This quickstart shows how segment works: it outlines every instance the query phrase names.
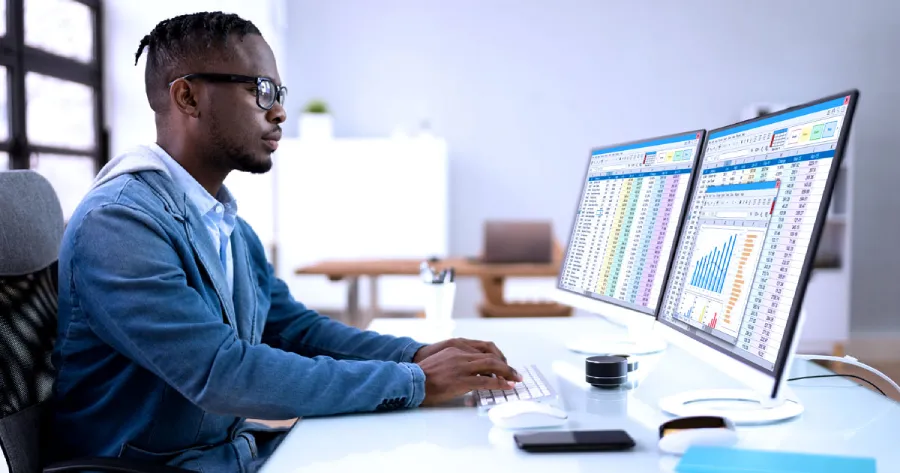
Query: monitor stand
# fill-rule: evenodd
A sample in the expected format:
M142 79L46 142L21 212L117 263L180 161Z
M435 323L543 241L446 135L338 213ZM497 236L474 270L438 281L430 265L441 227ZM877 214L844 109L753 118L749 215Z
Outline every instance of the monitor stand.
M635 315L629 315L621 318L609 315L601 315L597 316L614 325L609 332L577 336L566 343L567 349L577 353L591 355L618 355L643 356L663 352L666 348L667 344L664 338L653 330L654 319L650 317L635 319Z
M659 401L660 408L665 412L678 417L684 417L710 415L728 418L736 425L761 425L775 423L791 419L800 415L804 409L800 403L788 397L776 400L763 398L751 390L729 389L700 390L681 393L664 398Z

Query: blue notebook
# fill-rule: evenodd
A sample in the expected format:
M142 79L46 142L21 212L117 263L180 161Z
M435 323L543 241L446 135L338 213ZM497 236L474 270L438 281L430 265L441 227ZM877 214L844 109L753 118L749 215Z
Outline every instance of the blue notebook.
M688 449L676 467L677 473L876 473L876 462L874 458L854 457L739 449L734 448L694 446Z

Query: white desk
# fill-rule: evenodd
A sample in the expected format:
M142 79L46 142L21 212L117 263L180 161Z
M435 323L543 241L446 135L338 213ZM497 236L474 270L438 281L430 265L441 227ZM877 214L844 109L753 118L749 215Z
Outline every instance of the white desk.
M558 473L575 471L640 473L666 471L674 465L676 458L659 454L656 446L659 424L669 418L657 409L657 401L664 396L689 389L741 387L672 345L661 355L644 360L636 389L608 391L590 387L583 380L583 357L564 349L566 336L617 330L600 319L576 317L563 319L463 319L442 330L431 328L425 320L376 319L369 328L384 333L410 335L426 343L454 336L492 340L503 350L512 365L536 364L558 391L570 415L569 424L560 429L624 429L636 440L637 448L627 453L530 454L516 449L510 432L494 428L486 415L463 405L437 408L421 408L387 413L301 419L263 469L264 473L280 472L395 471L416 467L417 471L492 472L504 471ZM877 457L879 472L900 472L900 453L895 435L900 425L900 405L842 378L794 381L790 384L806 410L799 420L765 427L740 428L740 447ZM798 362L791 376L825 373L824 369L809 362Z

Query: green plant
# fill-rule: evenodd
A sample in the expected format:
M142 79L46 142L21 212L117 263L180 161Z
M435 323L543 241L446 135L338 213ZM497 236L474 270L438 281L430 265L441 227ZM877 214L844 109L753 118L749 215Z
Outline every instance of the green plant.
M328 114L329 112L328 105L322 100L315 99L308 102L304 110L305 113L320 114Z

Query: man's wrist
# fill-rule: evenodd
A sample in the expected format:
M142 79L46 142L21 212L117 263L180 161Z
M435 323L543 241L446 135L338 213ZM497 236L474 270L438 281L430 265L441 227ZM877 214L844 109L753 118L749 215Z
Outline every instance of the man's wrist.
M429 345L415 341L411 341L403 350L401 356L401 362L405 362L416 363L422 360L416 359L422 349Z
M427 357L426 352L425 354L423 350L429 345L425 344L422 344L415 352L413 355L412 360L413 363L418 363L420 362Z

